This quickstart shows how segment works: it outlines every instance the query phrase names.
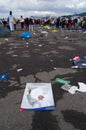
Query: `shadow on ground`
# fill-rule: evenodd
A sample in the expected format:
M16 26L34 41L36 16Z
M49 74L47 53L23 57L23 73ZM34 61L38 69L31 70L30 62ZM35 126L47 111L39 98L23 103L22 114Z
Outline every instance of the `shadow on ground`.
M84 114L84 113L73 110L64 110L66 111L62 111L63 116L65 121L70 123L77 129L82 130L86 130L86 114Z
M35 114L33 118L33 121L32 126L33 126L31 130L60 130L59 125L58 127L58 123L56 117L52 115L50 111L41 111L39 112L35 112Z

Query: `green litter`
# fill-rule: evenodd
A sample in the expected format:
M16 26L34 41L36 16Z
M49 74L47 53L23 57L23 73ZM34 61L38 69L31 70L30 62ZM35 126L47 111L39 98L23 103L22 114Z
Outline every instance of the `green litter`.
M56 78L55 81L63 84L69 84L71 82L69 80L65 80L58 78Z

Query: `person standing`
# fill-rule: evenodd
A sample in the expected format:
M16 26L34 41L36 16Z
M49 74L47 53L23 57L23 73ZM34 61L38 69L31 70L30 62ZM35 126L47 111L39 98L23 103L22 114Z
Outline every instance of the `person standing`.
M16 27L17 21L15 17L13 23L14 21L14 29L16 29Z
M29 21L29 31L33 31L33 29L34 19L30 18Z
M14 22L13 24L14 20L12 13L12 10L11 12L10 10L8 19L9 23L10 31L14 31Z
M24 19L22 15L20 18L21 29L25 28L24 27Z

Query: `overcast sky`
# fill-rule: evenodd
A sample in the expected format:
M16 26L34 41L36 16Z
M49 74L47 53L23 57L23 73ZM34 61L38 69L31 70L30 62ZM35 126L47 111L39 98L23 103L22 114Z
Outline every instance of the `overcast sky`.
M21 17L19 16L23 15L23 17L30 16L35 16L44 15L42 16L48 15L52 15L59 16L67 14L72 14L85 12L86 10L86 0L0 0L0 17L8 17L10 9L12 11L14 16L17 17Z

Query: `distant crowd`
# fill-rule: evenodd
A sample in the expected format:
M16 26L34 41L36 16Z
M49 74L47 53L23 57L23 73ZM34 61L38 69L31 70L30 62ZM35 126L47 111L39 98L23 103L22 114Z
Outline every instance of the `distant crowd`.
M23 16L19 16L21 17L18 19L16 19L16 18L12 16L12 12L10 10L10 14L8 18L7 19L5 18L2 19L1 22L2 23L4 27L8 27L11 31L13 31L18 27L20 27L22 29L26 28L27 30L32 31L33 31L33 26L36 25L41 25L46 26L46 25L57 28L62 29L67 29L69 30L74 29L74 30L85 29L86 31L86 17L73 16L70 18L64 17L60 17L56 18L57 17L51 17L47 16L49 17L40 18L36 18L30 17L31 18L26 17L28 18L23 18Z

